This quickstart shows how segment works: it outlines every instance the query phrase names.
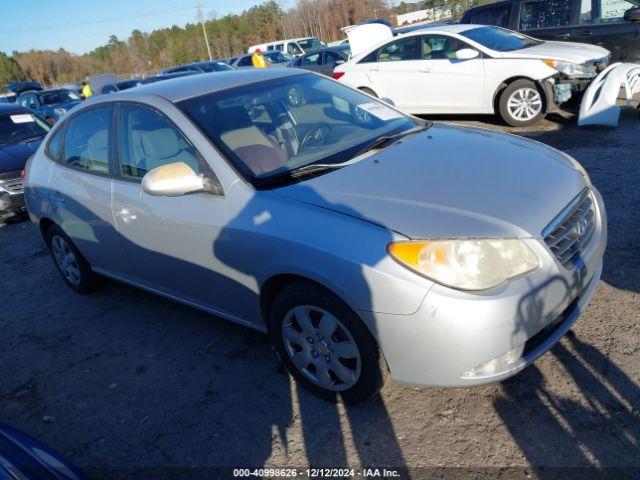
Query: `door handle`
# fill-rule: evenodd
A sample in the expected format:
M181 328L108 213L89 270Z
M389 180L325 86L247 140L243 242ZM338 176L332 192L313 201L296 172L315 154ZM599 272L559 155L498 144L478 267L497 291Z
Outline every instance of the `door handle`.
M592 32L590 31L586 31L578 33L574 36L579 37L588 37L592 36Z
M562 33L555 35L555 38L562 39L566 39L570 38L570 34L568 33Z
M377 71L375 72L379 71L379 67L375 66L371 66L370 69L370 71Z
M418 71L422 73L430 73L431 71L431 69L427 67L420 67Z

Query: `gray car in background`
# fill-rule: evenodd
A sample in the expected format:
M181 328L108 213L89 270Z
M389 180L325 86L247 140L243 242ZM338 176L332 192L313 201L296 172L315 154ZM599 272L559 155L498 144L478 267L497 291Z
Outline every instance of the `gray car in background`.
M195 75L91 99L75 109L55 126L26 169L25 196L32 221L37 225L65 282L77 292L88 293L97 287L101 276L108 276L267 333L283 363L297 380L325 398L340 394L346 403L360 401L378 391L388 368L393 379L406 384L463 387L497 381L516 374L553 346L576 320L598 286L606 240L606 219L603 201L581 166L568 155L536 142L507 134L421 121L331 79L293 69L266 69ZM291 102L291 89L296 89L306 101Z

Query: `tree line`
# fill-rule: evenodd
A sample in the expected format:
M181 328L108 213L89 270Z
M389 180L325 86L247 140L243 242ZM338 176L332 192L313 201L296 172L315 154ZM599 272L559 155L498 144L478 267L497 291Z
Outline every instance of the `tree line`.
M32 50L24 52L13 51L10 56L0 52L0 87L10 81L32 80L49 86L74 81L79 81L93 74L112 72L123 76L149 74L171 66L208 59L207 47L203 37L202 26L198 23L189 23L183 27L175 26L144 32L135 29L125 41L112 35L105 44L83 55L76 55L61 48L57 50ZM373 18L382 18L393 22L395 14L425 8L443 7L450 9L454 18L460 15L474 0L426 0L413 4L401 3L397 8L390 7L386 0L299 0L294 8L284 11L276 0L270 0L245 10L239 14L229 14L218 19L213 11L204 22L213 58L225 59L246 52L249 45L286 38L316 36L325 41L339 40L343 37L340 28Z

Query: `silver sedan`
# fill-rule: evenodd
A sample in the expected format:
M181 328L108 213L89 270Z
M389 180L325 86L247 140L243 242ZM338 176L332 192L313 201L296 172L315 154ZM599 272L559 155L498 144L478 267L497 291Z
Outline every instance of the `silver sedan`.
M554 345L570 329L598 285L606 241L606 219L603 201L581 166L569 156L542 144L510 135L419 120L333 80L292 69L223 72L180 78L89 100L55 126L27 167L25 194L31 219L38 227L66 284L81 294L94 290L104 275L267 333L283 363L295 378L321 396L355 402L373 395L380 387L388 371L395 380L407 384L461 387L497 381L517 373Z

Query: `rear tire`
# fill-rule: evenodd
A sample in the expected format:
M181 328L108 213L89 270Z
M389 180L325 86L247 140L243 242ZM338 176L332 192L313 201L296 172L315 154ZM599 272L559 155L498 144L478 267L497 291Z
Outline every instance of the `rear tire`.
M301 281L286 286L276 297L271 307L268 322L268 332L279 358L292 376L314 394L329 401L334 401L339 394L346 404L358 403L376 394L383 385L387 369L374 337L354 311L334 294L313 283Z
M520 127L533 125L542 120L545 116L545 106L542 94L533 81L522 79L509 84L501 93L499 99L499 114L504 121L511 126Z
M101 279L96 273L92 271L88 263L68 236L57 225L53 225L46 231L46 240L56 267L67 285L76 292L82 294L87 294L92 292L99 288Z

